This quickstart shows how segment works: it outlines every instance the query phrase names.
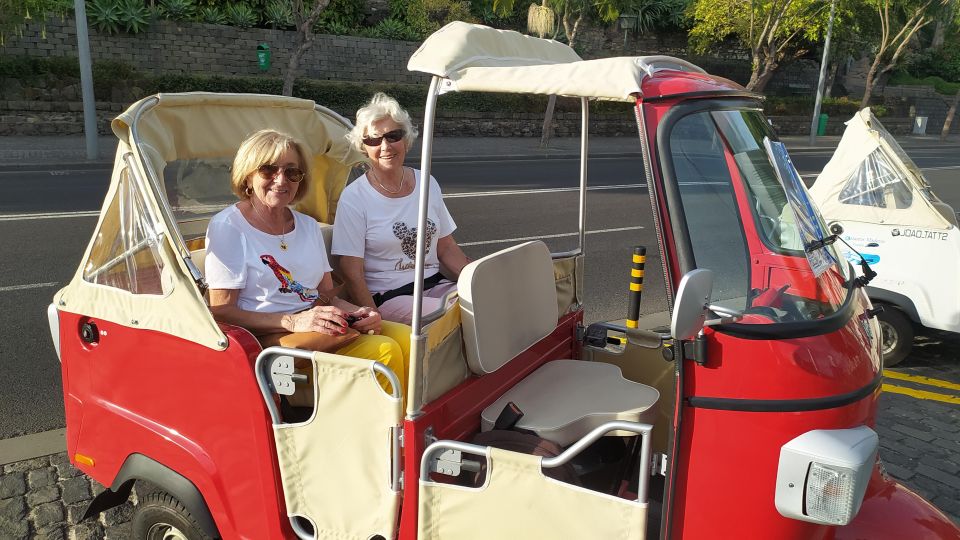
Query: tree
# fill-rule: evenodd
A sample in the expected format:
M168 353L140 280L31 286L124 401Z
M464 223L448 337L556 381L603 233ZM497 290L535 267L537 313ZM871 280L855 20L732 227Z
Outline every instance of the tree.
M864 96L861 101L860 108L868 107L877 79L897 66L908 44L918 31L932 21L936 10L944 4L944 0L920 0L909 2L893 0L872 0L880 25L880 34L874 58L866 76Z
M299 66L300 57L314 44L313 28L323 10L328 6L330 0L289 0L297 33L292 51L284 77L282 89L282 96L292 96L293 87Z
M21 35L26 24L34 21L40 23L41 36L45 39L45 20L50 16L54 15L65 16L72 8L73 4L72 0L0 0L0 47L4 46L6 37L10 35Z
M824 30L830 2L818 0L696 0L690 10L694 23L690 33L691 43L697 51L704 52L712 45L733 37L751 53L751 77L745 88L761 93L779 66L807 54L809 43L817 41Z

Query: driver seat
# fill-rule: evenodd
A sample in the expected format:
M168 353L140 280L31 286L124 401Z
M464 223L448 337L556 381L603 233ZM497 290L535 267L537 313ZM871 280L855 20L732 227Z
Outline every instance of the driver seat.
M552 257L543 241L532 241L509 248L469 263L462 271L458 281L466 359L471 372L480 376L494 372L556 330L558 319L557 298ZM507 404L512 401L524 414L514 427L532 431L542 438L567 446L578 440L595 428L609 421L620 420L653 424L659 393L655 388L625 379L619 367L608 363L561 359L548 362L526 377L484 410L481 415L481 431L489 431ZM615 436L627 436L633 433L610 432Z

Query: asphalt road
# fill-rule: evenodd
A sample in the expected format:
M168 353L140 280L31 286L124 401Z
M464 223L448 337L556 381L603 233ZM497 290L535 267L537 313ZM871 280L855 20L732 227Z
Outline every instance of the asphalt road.
M72 277L91 234L108 181L109 170L76 171L42 170L0 173L0 184L5 194L0 200L0 304L0 382L0 438L55 429L64 426L59 366L51 343L45 312L55 291ZM577 215L576 211L578 160L553 158L503 161L442 162L435 164L434 173L444 187L448 206L460 226L455 235L469 256L478 257L531 237L542 237L554 251L576 247ZM587 212L586 321L623 318L626 314L630 251L631 245L657 246L639 158L604 158L591 160L591 191ZM960 209L960 182L954 181L960 167L955 148L911 149L910 154L924 169L937 194ZM642 310L648 314L666 310L659 255L651 248ZM797 151L791 155L801 174L811 179L829 159L829 151ZM17 217L32 213L45 215L37 217Z

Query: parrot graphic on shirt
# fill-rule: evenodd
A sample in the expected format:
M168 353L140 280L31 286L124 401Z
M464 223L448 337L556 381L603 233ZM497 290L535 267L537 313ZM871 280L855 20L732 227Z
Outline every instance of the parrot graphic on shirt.
M279 264L273 256L265 254L260 256L260 259L263 264L269 267L280 282L281 286L278 290L282 293L294 293L298 295L301 301L307 302L311 302L315 300L319 297L317 289L308 288L296 281L288 270Z

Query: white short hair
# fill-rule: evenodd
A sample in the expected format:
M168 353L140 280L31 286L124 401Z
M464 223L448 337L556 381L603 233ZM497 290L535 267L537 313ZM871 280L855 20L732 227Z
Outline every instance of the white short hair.
M353 146L362 152L364 147L362 140L368 133L374 123L385 118L389 118L399 125L404 131L404 141L406 148L410 148L418 135L418 131L412 123L409 113L399 105L396 99L382 92L377 92L367 104L359 109L356 114L356 124L347 136L348 139Z

